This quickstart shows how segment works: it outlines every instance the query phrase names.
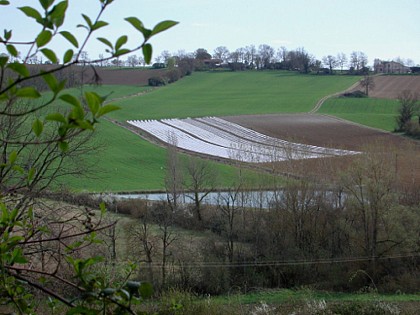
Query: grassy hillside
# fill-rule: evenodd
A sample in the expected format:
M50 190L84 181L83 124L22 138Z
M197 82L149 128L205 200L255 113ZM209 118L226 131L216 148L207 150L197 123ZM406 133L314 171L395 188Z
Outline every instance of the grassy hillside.
M393 131L396 125L395 120L399 103L397 100L370 98L331 98L324 103L318 112L319 113L327 114L331 115L368 126L381 129L388 131Z
M120 99L124 95L132 95L147 90L147 87L106 86L86 88L104 96L110 94L109 99L119 99L115 103L123 108L112 113L108 117L118 120L182 117L192 117L212 115L216 116L250 114L308 112L321 97L345 89L360 78L349 76L325 76L303 75L287 72L273 71L263 72L230 72L196 73L176 83L139 96ZM98 128L97 141L106 145L100 154L92 157L100 170L98 177L87 180L71 178L66 181L70 186L79 190L100 191L124 191L159 190L164 188L164 182L166 159L166 150L151 144L130 132L103 120ZM237 173L236 168L219 163L214 163L222 180L220 184L226 186L233 181Z
M123 109L112 114L111 117L118 120L141 119L178 118L207 116L212 115L216 116L231 115L309 112L319 99L326 95L345 89L358 80L360 77L346 76L326 76L304 75L287 72L273 71L268 72L264 71L254 72L225 72L195 73L191 76L142 96L117 102Z

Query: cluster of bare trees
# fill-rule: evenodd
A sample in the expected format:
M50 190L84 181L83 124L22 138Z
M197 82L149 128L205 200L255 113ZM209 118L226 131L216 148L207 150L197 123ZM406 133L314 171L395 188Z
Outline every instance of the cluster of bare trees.
M336 55L328 55L319 60L313 55L306 51L303 47L292 50L289 50L283 46L277 49L267 44L263 44L258 46L252 45L247 46L231 51L225 46L220 46L215 48L212 54L201 47L194 52L188 53L181 51L172 54L166 51L155 58L156 62L166 63L172 59L175 61L186 58L197 60L205 61L205 65L209 68L223 65L233 70L256 69L272 69L295 70L305 73L312 72L310 71L319 73L320 71L332 73L334 69L340 68L342 72L346 68L355 73L360 73L367 70L368 57L362 52L354 50L348 58L343 52ZM199 64L196 68L201 69Z
M207 162L183 161L173 155L169 157L167 172L167 200L149 204L139 201L129 201L134 205L138 202L142 203L142 209L135 210L138 220L131 222L126 236L130 241L126 247L132 258L144 262L149 276L158 287L172 285L200 292L213 293L227 292L233 287L290 287L314 283L323 288L359 289L372 284L372 279L376 286L385 290L415 290L419 284L419 257L418 228L420 221L418 210L418 198L404 198L396 179L395 155L381 147L356 158L328 187L320 176L278 184L277 177L272 177L269 191L263 189L255 190L258 185L254 177L250 183L240 170L236 181L228 189L216 192L215 185L214 171ZM218 195L215 203L204 205L202 197L210 191ZM187 190L194 202L187 204L181 203L180 195ZM361 269L370 277L352 277ZM261 182L267 184L268 179L264 177ZM406 280L403 285L398 280L402 278Z

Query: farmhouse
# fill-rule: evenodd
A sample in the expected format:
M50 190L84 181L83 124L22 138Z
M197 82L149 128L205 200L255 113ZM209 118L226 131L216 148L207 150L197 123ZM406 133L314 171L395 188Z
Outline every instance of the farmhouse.
M402 64L398 62L392 61L382 61L378 59L376 59L374 63L374 72L380 74L378 73L391 74L399 74L408 73L410 72L410 68L405 66Z

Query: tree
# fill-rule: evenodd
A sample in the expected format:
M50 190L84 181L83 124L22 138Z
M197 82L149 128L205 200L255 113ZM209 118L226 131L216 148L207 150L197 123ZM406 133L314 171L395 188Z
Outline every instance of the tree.
M249 45L251 46L246 46L244 49L244 60L248 67L253 68L251 69L255 68L255 59L257 52L256 47L253 45Z
M65 90L66 80L58 78L61 72L81 62L92 65L141 50L147 62L151 60L151 46L148 42L151 37L175 25L174 21L162 21L152 29L148 29L135 17L125 18L143 37L137 46L127 48L127 35L121 35L113 44L108 38L98 38L106 47L107 57L96 60L88 60L84 49L97 30L109 25L101 18L114 0L98 0L98 13L93 18L82 14L84 22L78 26L86 30L84 37L77 38L63 27L70 1L39 0L41 11L31 6L22 6L17 9L38 25L39 31L33 39L22 41L15 40L13 30L5 30L0 40L0 46L4 47L13 58L18 58L20 49L23 53L21 57L22 63L12 60L7 56L0 56L0 121L1 125L0 144L1 159L0 170L0 237L1 241L0 262L0 304L13 306L20 313L33 313L33 289L61 302L78 313L94 312L123 313L134 314L130 308L136 294L141 287L150 293L147 285L124 280L117 288L104 291L111 283L104 282L104 278L97 277L92 267L102 259L82 255L81 249L96 241L95 232L113 227L115 223L107 226L102 224L101 218L95 219L90 209L65 211L42 202L38 197L40 193L53 186L62 169L68 169L69 161L84 157L85 152L78 152L76 157L72 156L78 149L80 142L91 134L101 117L118 108L111 104L104 104L105 98L93 92L85 92L80 100ZM58 65L59 59L51 44L59 37L63 37L68 46ZM37 69L37 73L32 73L27 65L40 55L53 66ZM43 90L30 83L39 78L43 80L49 93L42 95ZM59 99L68 106L66 111L58 111L54 104ZM79 293L74 299L69 296L70 291ZM9 5L9 1L1 0L0 5ZM65 274L70 272L73 276L66 278ZM123 295L122 290L128 293Z
M202 60L204 60L211 59L211 55L207 52L207 50L203 48L200 48L196 50L194 54L195 59Z
M186 173L187 176L185 186L186 190L193 195L189 197L193 200L194 206L194 215L198 221L202 221L201 206L203 199L207 197L210 192L214 191L215 186L216 182L216 176L214 170L210 166L210 164L202 160L195 159L192 158L187 161L186 168L187 172Z
M357 73L364 72L368 61L367 57L363 52L357 51L353 51L350 56L350 67Z
M165 181L165 185L168 205L174 213L178 210L179 200L181 196L183 189L182 185L183 179L183 174L179 156L176 149L177 145L176 134L172 134L167 136L169 137L168 142L170 146L167 151L167 163Z
M163 52L162 50L161 56L160 54L161 60L167 67L168 61L171 57L171 53L169 51L165 50Z
M139 64L139 61L136 55L131 55L129 56L128 56L127 60L127 64L132 67L134 67Z
M269 66L273 58L275 53L274 49L270 46L266 44L262 44L264 45L260 45L258 51L259 56L261 57L262 67L267 69Z
M324 56L322 60L323 64L329 68L330 72L330 74L333 74L333 69L338 65L338 61L337 60L334 56L330 55L326 56Z
M348 209L354 209L355 221L358 225L357 229L362 232L357 233L362 239L360 246L361 251L365 256L370 258L371 268L372 274L375 275L377 262L380 257L396 244L397 240L388 239L387 231L391 222L387 221L395 201L394 186L396 173L392 170L394 162L392 158L393 154L389 154L389 147L378 146L370 149L368 153L360 157L353 162L343 181L346 193L348 197L347 202Z
M369 90L370 90L374 89L375 85L374 78L368 74L364 76L364 77L360 82L361 86L365 89L365 93L368 97L369 95Z
M217 47L216 47L213 53L213 58L218 59L219 59L224 63L226 63L228 59L230 53L226 46L219 46Z
M404 90L399 94L398 99L400 105L398 109L398 116L396 117L397 127L397 131L406 131L406 130L414 115L419 106L418 103L419 98L418 95L408 90ZM419 125L420 123L420 115L419 117Z
M347 62L347 58L346 54L342 53L338 53L336 59L337 61L337 65L340 66L341 72L342 74L343 70L343 69Z

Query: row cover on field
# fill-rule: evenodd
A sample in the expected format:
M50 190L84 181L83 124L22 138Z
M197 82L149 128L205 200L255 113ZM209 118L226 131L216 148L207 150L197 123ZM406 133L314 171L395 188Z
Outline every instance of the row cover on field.
M265 135L252 130L216 117L207 117L194 119L189 118L185 119L177 119L145 120L141 121L137 120L128 121L128 123L143 130L167 144L186 150L213 156L218 157L252 163L259 163L299 159L318 158L330 156L338 156L356 154L359 152L344 150L327 148L290 142Z

